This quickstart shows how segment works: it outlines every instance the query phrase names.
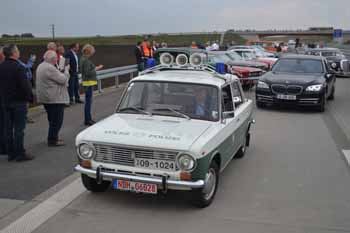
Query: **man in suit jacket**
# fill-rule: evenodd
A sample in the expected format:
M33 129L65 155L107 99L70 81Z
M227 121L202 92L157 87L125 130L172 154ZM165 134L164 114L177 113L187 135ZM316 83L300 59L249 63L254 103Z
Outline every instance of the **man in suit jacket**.
M78 76L79 70L79 60L78 56L79 48L79 44L77 43L72 43L74 44L70 45L69 50L66 54L64 58L69 59L70 69L69 73L70 75L68 91L69 92L70 104L74 104L74 99L76 104L77 103L82 103L84 102L80 100L79 89L79 80Z
M135 52L136 62L138 66L138 71L140 72L144 70L144 59L143 52L141 46L142 42L138 42L136 47L135 48Z

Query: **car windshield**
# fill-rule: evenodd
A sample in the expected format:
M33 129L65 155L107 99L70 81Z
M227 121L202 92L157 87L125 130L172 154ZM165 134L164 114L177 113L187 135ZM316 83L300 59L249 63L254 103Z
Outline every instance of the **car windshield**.
M255 59L256 57L254 53L249 51L236 51L236 52L246 59Z
M242 60L242 57L237 53L233 51L229 51L231 52L227 52L227 56L228 56L233 60Z
M287 58L289 59L280 59L274 66L272 70L273 72L290 73L323 73L323 68L322 61L318 60L306 59L291 59Z
M337 52L333 51L326 51L328 52L323 52L321 53L323 57L333 57L337 56Z
M209 58L211 62L218 63L227 63L232 61L232 60L228 55L224 54L217 54L213 55L210 55Z
M208 85L183 83L165 82L136 81L131 83L128 87L117 112L122 113L161 115L179 117L190 119L195 119L211 121L218 121L219 117L218 102L218 90L216 87Z

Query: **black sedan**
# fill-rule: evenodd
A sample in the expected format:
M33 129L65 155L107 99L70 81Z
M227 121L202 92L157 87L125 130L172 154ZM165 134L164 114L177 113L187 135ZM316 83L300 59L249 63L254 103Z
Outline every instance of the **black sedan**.
M334 99L336 78L335 73L329 66L325 58L321 57L302 55L287 55L279 59L273 67L271 71L262 76L256 87L256 103L259 108L269 105L277 104L286 105L311 106L316 107L320 113L324 111L327 100L331 100Z

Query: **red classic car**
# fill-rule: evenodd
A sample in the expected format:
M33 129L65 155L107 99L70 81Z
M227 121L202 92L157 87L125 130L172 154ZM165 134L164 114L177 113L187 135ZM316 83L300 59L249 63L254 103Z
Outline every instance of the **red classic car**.
M245 80L243 79L250 78L259 77L263 75L265 73L263 70L256 68L251 67L235 66L231 66L231 73L236 75L241 79L241 83L244 88L247 88L252 86L257 82L253 80Z

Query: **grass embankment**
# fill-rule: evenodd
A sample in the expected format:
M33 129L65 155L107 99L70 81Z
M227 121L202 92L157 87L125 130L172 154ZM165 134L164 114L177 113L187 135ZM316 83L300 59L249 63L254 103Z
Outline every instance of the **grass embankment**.
M74 37L56 38L56 41L62 43L66 45L76 42L83 44L90 43L96 45L133 45L137 43L137 41L142 41L144 37L136 35L131 35L127 36L112 36L80 37ZM207 41L211 41L220 40L221 34L217 33L212 33L208 34L179 34L175 35L163 34L152 35L149 40L154 40L160 43L164 41L171 46L189 46L193 40L204 45ZM50 38L0 38L0 44L14 43L20 45L44 45L53 40ZM225 37L224 44L229 43L233 41L239 44L246 42L242 37L237 34L226 34Z

